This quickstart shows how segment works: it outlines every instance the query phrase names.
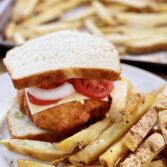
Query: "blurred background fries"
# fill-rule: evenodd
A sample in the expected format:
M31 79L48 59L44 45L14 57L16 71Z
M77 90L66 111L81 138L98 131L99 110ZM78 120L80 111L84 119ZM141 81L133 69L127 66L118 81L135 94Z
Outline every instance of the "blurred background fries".
M17 0L15 2L10 20L5 28L4 35L5 40L14 42L16 44L21 44L30 39L49 33L66 29L77 29L83 31L87 31L98 36L102 36L112 42L118 49L120 55L131 54L143 54L158 51L167 50L167 1L163 0L93 0L48 0L50 1L42 0Z

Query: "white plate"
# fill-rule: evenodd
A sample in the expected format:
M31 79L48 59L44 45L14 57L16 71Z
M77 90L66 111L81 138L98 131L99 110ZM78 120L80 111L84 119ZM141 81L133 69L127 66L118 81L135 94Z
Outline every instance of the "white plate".
M136 86L139 91L143 92L150 91L156 88L161 84L165 82L166 81L157 76L151 73L141 69L128 65L123 65L122 68L122 76L127 78ZM1 134L1 138L3 138L7 136L6 131L4 131L4 120L3 122L4 115L9 106L9 104L13 96L14 97L16 94L16 90L13 88L12 83L7 73L0 76L0 115L1 125L0 129L4 132ZM10 154L10 156L9 156L9 152L6 149L3 153L3 156L2 154L2 150L1 148L0 157L0 166L6 167L10 166L8 164L4 158L4 157L8 157L8 159L11 155L11 157L15 159L14 156L19 157L15 155L17 154ZM26 157L21 157L24 158Z

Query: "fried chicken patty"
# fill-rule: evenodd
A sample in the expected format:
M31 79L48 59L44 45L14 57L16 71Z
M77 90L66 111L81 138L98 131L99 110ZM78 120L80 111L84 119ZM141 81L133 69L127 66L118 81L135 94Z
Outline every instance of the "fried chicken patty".
M105 116L105 113L108 112L111 102L107 101L102 101L93 99L89 99L85 100L84 104L80 104L82 103L76 101L72 102L70 102L57 106L50 108L33 115L31 113L28 106L24 90L20 91L19 90L18 97L19 95L20 107L22 112L27 115L36 126L42 129L53 131L54 131L62 136L68 134L68 133L73 131L88 121L92 119L99 119Z

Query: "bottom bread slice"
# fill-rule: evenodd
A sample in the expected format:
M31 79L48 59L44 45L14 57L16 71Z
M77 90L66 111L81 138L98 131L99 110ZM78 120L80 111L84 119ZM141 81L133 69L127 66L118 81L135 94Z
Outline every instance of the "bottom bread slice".
M15 98L12 103L12 104L9 109L7 115L7 124L11 138L20 139L29 139L33 140L50 141L55 141L58 136L57 135L55 132L53 132L41 129L35 126L29 119L29 118L20 111L19 106L18 100L19 99Z

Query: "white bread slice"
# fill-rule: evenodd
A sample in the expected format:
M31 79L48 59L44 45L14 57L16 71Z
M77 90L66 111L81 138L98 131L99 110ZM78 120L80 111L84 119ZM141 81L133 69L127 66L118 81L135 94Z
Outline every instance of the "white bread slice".
M26 115L25 115L21 112L19 108L19 104L17 99L16 97L13 101L13 103L10 108L7 114L7 123L10 134L11 137L17 139L29 139L33 140L50 141L55 141L57 136L56 133L55 133L45 130L40 129L33 124Z
M120 74L120 63L118 53L115 48L110 42L105 39L89 34L85 32L81 32L74 30L66 30L53 33L31 40L27 42L21 46L15 48L8 52L6 58L4 58L4 63L11 77L15 87L18 89L20 89L36 85L42 82L46 82L56 80L66 80L72 78L103 79L113 80L113 81L118 79Z
M121 164L120 167L147 167L152 160L158 155L160 151L162 151L165 146L165 144L164 139L162 135L158 133L155 133L150 136L139 146L135 152L130 154Z

